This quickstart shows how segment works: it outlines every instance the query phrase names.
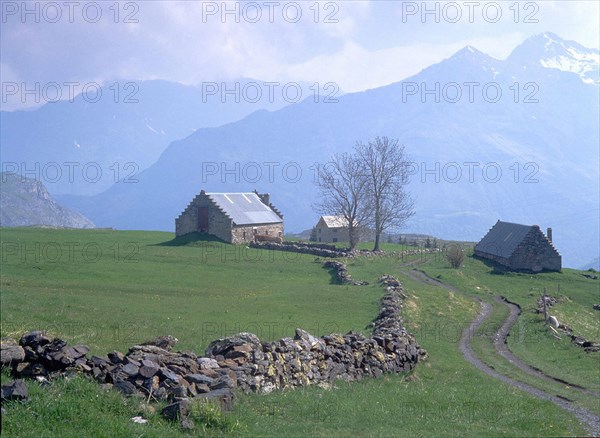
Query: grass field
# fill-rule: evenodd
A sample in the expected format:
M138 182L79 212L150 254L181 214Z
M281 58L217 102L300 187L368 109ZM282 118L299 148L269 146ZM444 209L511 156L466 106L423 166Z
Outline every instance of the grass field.
M429 352L430 359L406 375L393 375L351 383L337 382L334 389L311 387L262 396L240 394L234 413L222 415L209 410L197 413L195 434L258 436L428 436L451 435L486 436L509 435L578 436L586 432L573 416L548 402L541 401L481 373L463 359L457 345L462 331L476 315L478 308L471 297L502 294L516 300L520 291L543 284L516 276L500 281L480 262L470 259L461 271L446 269L444 261L431 258L419 266L465 290L465 294L455 294L402 277L402 260L390 257L361 258L348 261L353 278L371 282L365 287L335 285L331 275L311 256L249 249L205 240L172 241L172 233L93 230L2 229L1 336L17 336L25 330L42 328L71 342L87 343L96 355L127 347L160 334L174 334L180 341L176 348L201 352L212 339L242 331L251 331L268 341L291 335L298 326L318 335L356 330L368 333L365 327L376 316L383 289L375 282L384 272L400 276L409 297L403 310L406 326ZM159 408L100 389L96 384L78 376L43 388L30 381L31 402L8 405L2 424L4 436L176 436L182 433L177 426L160 419ZM544 352L557 361L555 367L572 367L579 379L598 379L594 360L585 355L571 363L567 359L579 350L566 343L567 354L556 353L551 339L543 338L534 345L524 342L518 355L532 354L535 360ZM594 294L593 283L579 282L578 272L565 273L577 295ZM566 279L561 287L571 307L581 301L569 292ZM129 419L142 414L150 423L138 426ZM527 296L521 306L534 305L536 296ZM565 308L564 312L577 312L578 308Z
M467 257L463 266L459 270L450 269L442 259L435 259L419 267L428 274L456 287L468 295L481 297L493 305L494 312L491 319L479 332L473 343L482 358L496 369L504 374L575 401L600 415L600 400L592 396L587 396L558 383L554 384L536 379L520 371L492 351L491 336L499 327L508 313L507 308L491 300L492 296L502 295L521 306L522 314L512 330L508 339L509 348L524 361L550 375L595 391L600 391L600 355L596 353L587 353L581 348L574 345L565 334L558 340L543 321L543 316L534 312L536 301L545 289L548 294L559 297L559 303L548 310L549 315L556 315L560 321L572 327L575 333L594 341L600 341L600 319L592 306L600 300L600 284L598 280L586 278L581 271L566 269L559 273L524 274L520 273L494 274L492 268L485 263L472 257Z
M312 256L259 250L223 244L215 241L193 240L182 246L173 246L171 233L95 231L62 231L27 229L3 229L2 234L3 267L2 278L2 336L32 328L41 328L62 336L71 341L89 344L94 353L104 353L113 349L124 349L138 342L166 333L177 336L180 348L201 351L214 339L242 331L255 332L261 339L270 340L293 335L296 327L302 326L318 335L362 329L377 313L380 290L365 290L332 284L332 277ZM341 304L345 312L334 312ZM63 255L56 255L59 248Z

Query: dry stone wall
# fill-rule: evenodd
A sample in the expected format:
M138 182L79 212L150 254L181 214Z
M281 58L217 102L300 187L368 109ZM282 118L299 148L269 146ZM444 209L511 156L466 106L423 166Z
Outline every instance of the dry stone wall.
M81 373L91 377L107 388L113 388L128 396L137 396L152 400L168 400L172 402L165 410L165 416L180 415L189 398L218 401L224 409L232 409L236 388L246 392L268 393L275 390L315 384L327 384L339 379L351 381L369 377L378 377L384 373L396 373L410 371L419 361L428 357L426 351L420 347L415 338L404 329L401 315L402 301L405 297L399 282L390 275L379 279L387 291L382 299L380 312L373 322L373 335L369 337L353 332L316 337L300 328L296 329L295 336L272 342L262 342L255 334L243 333L216 340L209 344L203 358L190 351L178 352L169 351L178 340L170 336L160 337L146 344L134 346L125 354L114 350L105 356L88 356L89 348L83 345L70 346L63 340L48 337L41 331L27 332L18 341L3 339L1 345L1 362L17 377L31 377L41 381L70 373Z
M248 245L253 248L301 253L308 254L320 257L330 257L334 258L339 257L348 257L348 252L344 250L327 248L322 245L313 245L296 242L292 242L284 241L283 243L269 242L253 242Z
M358 249L352 250L345 248L339 248L333 245L314 243L299 242L293 241L283 241L282 243L268 242L254 242L249 244L250 247L262 249L283 251L308 254L320 257L340 258L345 257L350 258L360 256L372 257L383 256L405 257L419 255L441 253L441 249L434 248L396 251L391 252L363 250Z

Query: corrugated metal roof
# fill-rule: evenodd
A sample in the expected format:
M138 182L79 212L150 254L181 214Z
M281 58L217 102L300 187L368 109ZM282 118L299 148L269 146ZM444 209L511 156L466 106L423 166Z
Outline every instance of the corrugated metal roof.
M255 193L206 193L207 196L224 211L227 216L231 218L235 225L241 225L264 224L273 223L280 223L284 221L269 207L263 203Z
M500 257L509 258L517 247L532 228L531 226L506 222L498 221L475 247L475 250Z
M348 222L344 216L321 216L327 227L332 228L337 228L348 227Z

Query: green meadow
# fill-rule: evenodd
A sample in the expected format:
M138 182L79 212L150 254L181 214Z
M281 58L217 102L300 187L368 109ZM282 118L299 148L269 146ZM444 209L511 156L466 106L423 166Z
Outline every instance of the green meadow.
M579 436L587 433L577 419L566 411L487 376L465 361L458 348L460 334L475 317L480 307L472 299L477 296L493 303L492 296L503 295L520 304L524 311L508 344L515 354L544 371L598 391L598 354L587 354L564 338L558 340L551 336L531 311L542 287L555 291L559 282L562 299L553 311L576 331L598 341L598 320L590 306L598 301L598 280L589 280L576 271L531 276L519 274L495 275L489 266L468 256L462 269L454 270L439 256L406 258L392 257L362 257L347 261L352 278L369 281L369 286L340 286L314 256L253 249L194 236L175 240L173 233L100 230L1 229L2 269L0 281L1 335L17 338L26 330L43 329L72 343L86 343L97 356L116 349L126 352L130 345L169 333L180 340L175 348L201 354L211 340L243 331L253 332L265 341L293 335L297 326L317 335L354 330L369 334L368 325L377 314L383 289L376 281L383 273L399 276L408 297L403 310L405 325L429 352L429 359L409 373L349 383L337 382L331 388L307 387L267 395L239 394L234 412L223 414L209 406L194 413L195 430L187 432L160 417L160 406L137 399L126 399L114 391L101 390L97 384L81 376L55 381L47 388L29 380L30 400L26 403L8 403L1 422L4 436L331 436L422 436L457 435L480 436ZM568 390L520 374L493 352L487 331L476 335L473 344L481 358L509 376L557 392ZM455 286L459 293L419 283L404 275L410 262L430 275ZM495 306L489 327L503 321L502 309ZM576 403L594 409L594 399L579 394ZM130 419L139 414L148 420L148 424L135 424ZM386 244L386 249L400 249L400 245Z

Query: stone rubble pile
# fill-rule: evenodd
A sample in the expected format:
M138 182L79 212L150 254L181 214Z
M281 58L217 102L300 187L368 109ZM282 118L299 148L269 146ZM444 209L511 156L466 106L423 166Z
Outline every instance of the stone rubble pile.
M596 342L590 341L580 336L575 335L571 333L567 333L570 337L573 343L583 348L586 352L590 353L595 352L600 352L600 343Z
M318 338L297 327L294 337L283 338L274 342L261 342L255 334L243 333L213 341L207 348L203 358L190 351L174 352L169 351L178 340L170 336L160 337L149 343L134 346L125 354L115 350L104 356L88 356L89 348L83 345L68 346L66 342L57 338L52 339L39 330L23 334L18 344L11 339L1 339L1 365L9 367L15 377L32 377L41 381L78 372L90 376L106 388L113 388L128 396L144 397L149 400L167 400L171 402L162 413L168 418L180 418L183 422L190 399L211 400L219 402L223 410L232 410L235 388L248 392L268 393L275 390L315 384L326 385L340 379L351 381L370 376L377 377L383 374L410 371L421 360L426 359L428 353L420 347L415 338L404 329L401 314L402 301L405 297L399 282L391 276L384 276L379 280L386 288L380 312L373 322L373 336L368 338L359 333L332 334Z
M549 295L544 295L546 296L541 296L537 299L535 312L538 313L543 313L544 311L544 301L545 299L547 311L550 307L551 307L557 304L558 300L557 298Z
M568 336L575 345L583 348L587 353L600 352L600 343L588 340L580 336L574 334L572 328L558 321L555 316L550 316L547 321L552 321L553 318L558 324L558 329ZM556 305L560 300L555 297L546 294L546 296L542 296L537 299L535 312L539 314L544 314L544 299L546 302L546 310L548 311L552 306Z

